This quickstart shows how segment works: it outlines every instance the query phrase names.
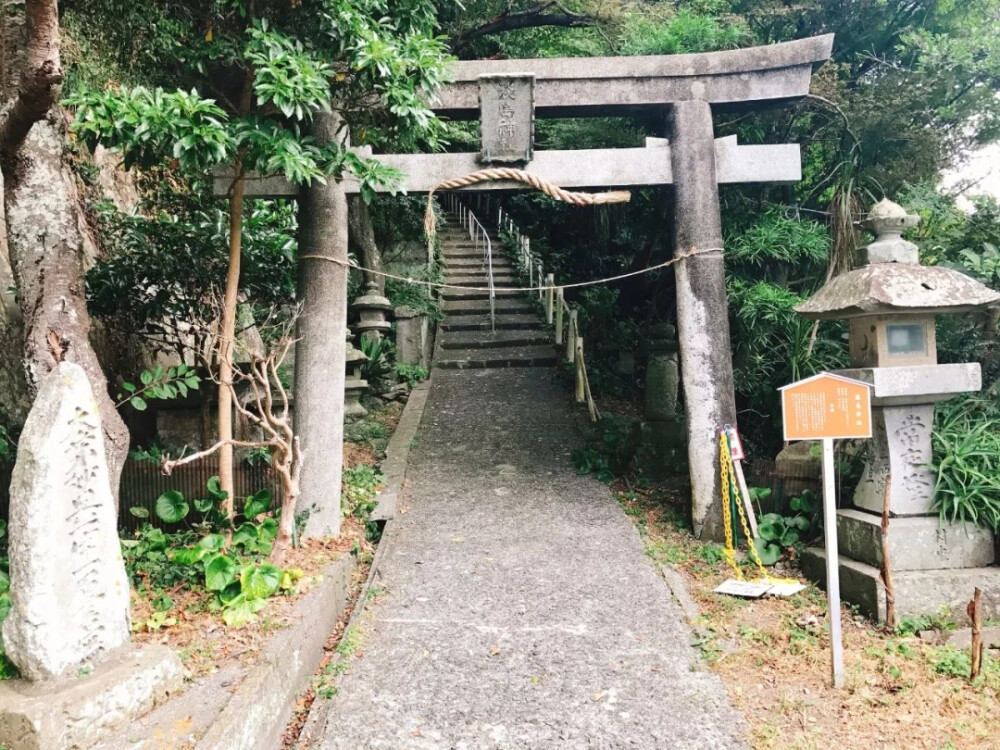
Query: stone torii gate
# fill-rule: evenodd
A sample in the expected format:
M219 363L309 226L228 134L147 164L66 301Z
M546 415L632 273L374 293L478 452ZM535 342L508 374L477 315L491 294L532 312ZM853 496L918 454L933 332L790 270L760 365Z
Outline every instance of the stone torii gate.
M739 145L734 137L715 139L712 113L787 104L808 94L813 69L831 56L833 34L780 44L714 53L663 56L533 59L458 62L451 64L450 79L431 106L438 113L457 119L481 119L482 140L480 153L390 154L372 157L405 173L403 190L426 193L439 183L494 165L513 164L562 188L674 186L675 254L698 253L676 265L677 310L690 465L694 529L699 536L722 537L717 430L736 421L719 197L719 184L766 182L790 183L802 179L799 145ZM347 260L347 195L359 191L354 179L300 190L279 177L248 175L246 197L300 197L300 256L298 293L302 304L295 380L297 429L306 455L301 482L304 507L310 510L307 535L339 532L347 269L318 257ZM670 139L649 138L641 148L534 151L534 117L624 116L640 111L660 111L669 122ZM335 116L318 116L313 131L320 143L338 137ZM522 183L500 181L477 184L469 190L525 189ZM216 179L216 194L225 195L232 177ZM371 149L359 148L359 155L371 157Z

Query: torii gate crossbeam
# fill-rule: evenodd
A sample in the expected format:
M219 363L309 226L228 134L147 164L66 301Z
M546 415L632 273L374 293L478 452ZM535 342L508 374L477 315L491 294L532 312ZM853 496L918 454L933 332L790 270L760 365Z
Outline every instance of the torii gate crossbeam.
M800 154L796 144L740 145L732 138L715 139L712 112L783 105L807 95L813 69L831 56L832 34L777 45L694 55L455 62L451 67L451 80L430 104L435 111L456 118L480 117L482 144L480 153L373 155L377 159L406 173L405 190L419 192L493 164L513 164L563 187L618 187L673 184L675 196L675 253L699 253L677 265L677 309L692 488L692 513L696 534L722 537L717 430L736 421L719 203L719 183L792 182L800 179ZM304 504L311 512L306 531L313 536L339 529L343 400L346 270L314 256L347 260L346 196L359 188L347 178L341 183L302 190L300 256L299 267L299 294L303 306L296 363L296 426L306 455L301 482ZM639 111L661 111L670 124L670 140L650 138L644 148L534 152L534 117L622 115ZM301 192L280 178L250 175L246 179L246 197L295 197ZM316 116L319 140L331 137L331 116ZM225 195L233 176L218 175L215 193ZM471 189L521 189L523 184L488 183Z

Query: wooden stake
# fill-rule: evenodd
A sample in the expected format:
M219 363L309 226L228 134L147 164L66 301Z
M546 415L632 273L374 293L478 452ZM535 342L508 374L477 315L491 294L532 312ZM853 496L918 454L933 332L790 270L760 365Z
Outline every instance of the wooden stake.
M896 626L896 617L894 595L894 587L892 579L889 537L889 523L891 474L887 474L884 495L881 528L882 566L881 574L886 596L886 627L892 631Z
M584 365L584 338L578 336L575 340L575 355L574 359L575 365L575 397L576 403L583 403L585 399L585 388L583 371Z
M732 463L740 491L741 496L746 512L748 521L752 535L756 538L758 535L757 520L750 497L749 491L743 470L741 461L734 459Z
M981 633L982 615L981 588L975 587L974 596L966 609L971 622L971 668L970 679L975 680L979 675L982 667L984 646Z
M566 358L568 362L575 363L576 341L578 333L578 310L574 308L569 310L569 320L567 328L566 347Z
M560 347L563 343L564 334L563 330L564 326L564 291L561 287L556 290L555 311L555 345Z

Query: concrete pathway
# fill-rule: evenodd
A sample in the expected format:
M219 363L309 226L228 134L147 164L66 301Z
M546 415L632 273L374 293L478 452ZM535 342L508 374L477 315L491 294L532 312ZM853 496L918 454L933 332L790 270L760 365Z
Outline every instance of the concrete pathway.
M694 750L743 747L744 725L719 679L701 668L681 611L646 555L636 531L603 484L574 472L569 453L580 442L569 397L548 368L436 370L423 421L411 454L406 487L378 584L386 589L362 618L362 659L353 659L339 683L339 694L323 705L312 746L332 750L371 748L403 749L626 748Z

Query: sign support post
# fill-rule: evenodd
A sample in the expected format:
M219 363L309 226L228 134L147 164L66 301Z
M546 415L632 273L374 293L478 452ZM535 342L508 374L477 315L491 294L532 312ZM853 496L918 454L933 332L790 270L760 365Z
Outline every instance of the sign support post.
M835 374L824 372L781 388L784 435L786 441L821 440L823 476L823 510L826 564L826 584L832 657L831 667L832 683L835 688L843 688L845 681L843 654L841 613L834 448L834 439L868 439L872 438L871 391L869 384Z
M822 443L823 493L823 505L827 574L827 590L830 634L832 653L832 680L835 688L842 688L844 684L843 652L841 618L841 605L839 579L839 564L836 510L835 469L833 438L823 438Z

